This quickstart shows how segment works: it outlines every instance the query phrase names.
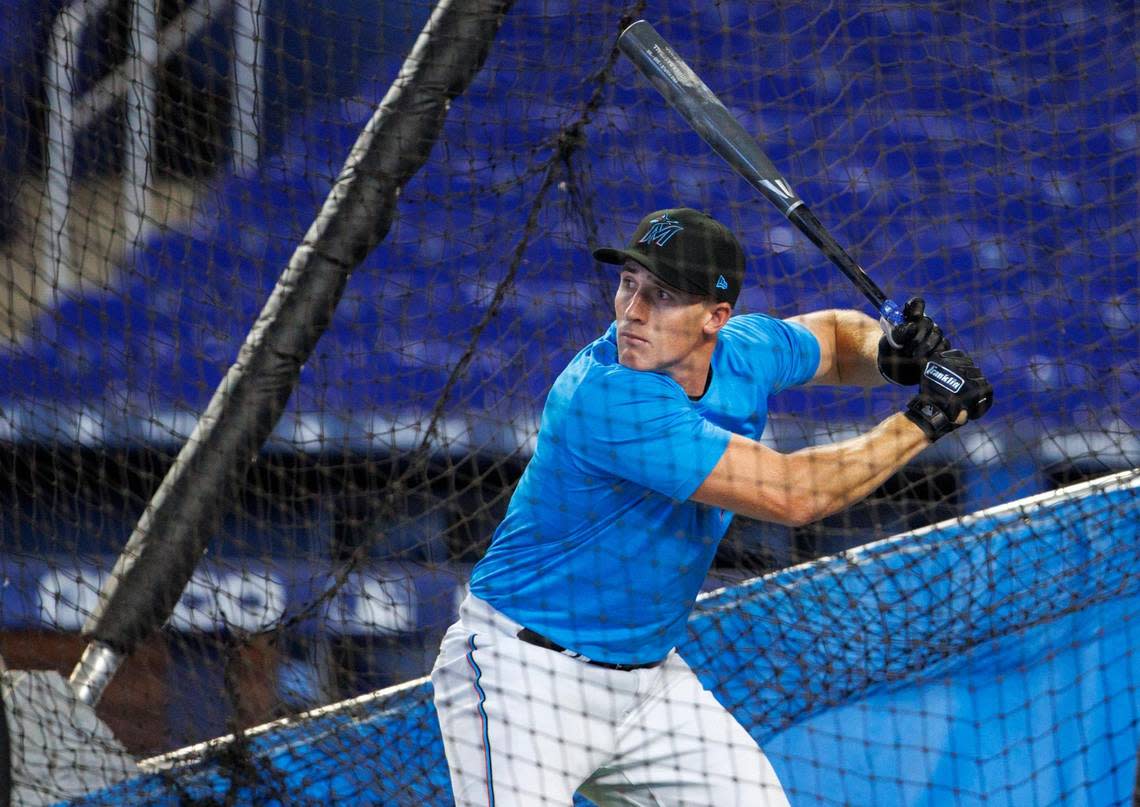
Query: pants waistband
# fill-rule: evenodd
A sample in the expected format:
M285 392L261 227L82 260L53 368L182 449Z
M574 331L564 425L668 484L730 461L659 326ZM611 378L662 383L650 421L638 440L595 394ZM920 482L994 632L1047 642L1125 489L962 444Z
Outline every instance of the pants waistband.
M461 618L472 627L481 626L500 634L514 637L526 643L556 652L590 665L612 670L627 671L657 667L663 663L665 659L647 663L625 664L606 662L595 660L566 648L511 619L487 602L469 593L461 605L460 612Z
M590 665L613 670L624 671L652 668L659 666L663 660L645 663L631 664L625 664L606 662L592 659L563 647L532 630L527 628L521 628L517 634L517 638L524 642L563 654Z

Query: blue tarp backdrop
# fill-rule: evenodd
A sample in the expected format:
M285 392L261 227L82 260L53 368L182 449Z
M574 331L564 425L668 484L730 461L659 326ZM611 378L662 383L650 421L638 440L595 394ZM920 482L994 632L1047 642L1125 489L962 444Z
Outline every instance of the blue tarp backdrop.
M681 652L765 748L795 805L855 804L862 805L1109 805L1129 802L1140 730L1140 655L1129 651L1140 645L1140 473L1134 471L1097 483L1030 499L714 592L700 601ZM271 804L288 792L315 803L449 805L451 796L428 683L420 681L248 734L240 743L228 742L168 758L159 768L179 760L178 782L157 772L91 797L83 805L178 804L184 798L213 798L236 804ZM250 753L254 777L231 779L216 759Z

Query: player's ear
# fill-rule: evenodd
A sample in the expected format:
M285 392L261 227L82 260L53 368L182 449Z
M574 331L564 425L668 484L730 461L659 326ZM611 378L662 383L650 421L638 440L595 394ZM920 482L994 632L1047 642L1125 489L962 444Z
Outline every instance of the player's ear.
M730 317L732 312L732 308L730 304L726 302L717 302L708 309L708 315L704 327L704 331L709 335L716 335L722 327L726 324Z

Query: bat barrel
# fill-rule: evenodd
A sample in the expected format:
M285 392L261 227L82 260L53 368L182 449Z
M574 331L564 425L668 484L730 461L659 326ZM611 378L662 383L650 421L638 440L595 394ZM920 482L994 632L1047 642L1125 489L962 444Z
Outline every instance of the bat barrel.
M619 37L618 44L623 52L704 140L734 169L785 215L803 203L758 144L699 77L646 20L639 20L626 28Z

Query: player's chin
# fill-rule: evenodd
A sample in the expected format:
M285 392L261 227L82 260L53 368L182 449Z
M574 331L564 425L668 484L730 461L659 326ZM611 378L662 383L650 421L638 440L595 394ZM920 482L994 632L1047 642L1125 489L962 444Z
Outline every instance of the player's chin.
M629 369L644 371L651 371L656 369L656 364L652 361L651 357L647 356L636 348L626 348L619 351L618 360L621 365Z

